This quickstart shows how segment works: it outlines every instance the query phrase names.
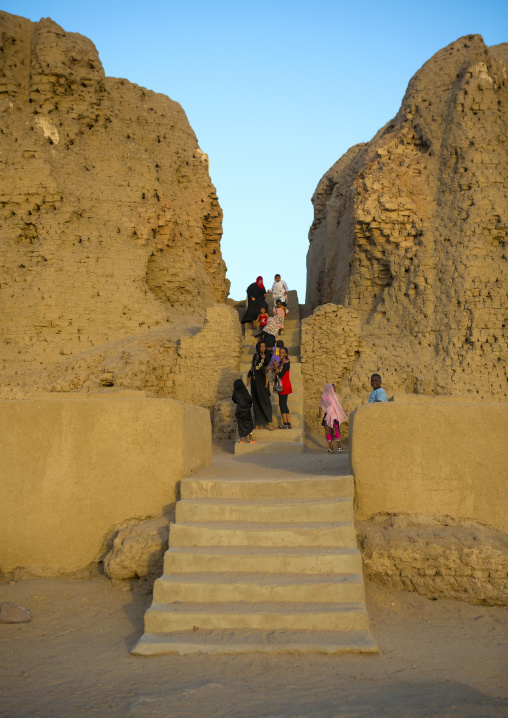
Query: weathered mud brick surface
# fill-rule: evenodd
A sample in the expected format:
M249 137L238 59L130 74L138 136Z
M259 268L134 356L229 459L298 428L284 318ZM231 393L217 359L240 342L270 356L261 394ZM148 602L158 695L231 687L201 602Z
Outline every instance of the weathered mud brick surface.
M486 47L479 34L461 38L436 54L411 79L399 112L370 142L352 147L322 178L313 197L315 216L309 235L307 302L312 308L331 303L344 306L307 319L302 326L302 350L307 394L316 394L312 376L339 382L338 391L348 411L367 399L370 373L381 372L388 393L469 394L482 398L507 399L507 308L508 273L506 257L508 215L508 44ZM353 332L339 317L359 321Z
M4 398L35 395L42 390L69 391L116 388L142 389L211 406L239 360L240 345L234 330L224 352L218 334L232 326L229 307L216 305L225 301L229 286L220 249L222 214L209 174L207 155L200 149L182 108L174 101L124 80L106 77L94 45L86 37L65 31L48 18L35 22L0 12L0 196L0 306L0 396ZM208 352L214 352L215 365L200 377L206 386L199 396L184 377L191 367L195 387L209 358L202 345L206 337Z

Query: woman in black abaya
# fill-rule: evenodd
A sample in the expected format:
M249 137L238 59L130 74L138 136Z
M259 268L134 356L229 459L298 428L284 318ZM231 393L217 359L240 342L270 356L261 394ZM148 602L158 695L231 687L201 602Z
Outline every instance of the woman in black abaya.
M266 344L263 342L259 342L256 346L256 351L253 357L251 368L248 374L247 387L251 381L251 393L253 402L254 416L254 421L257 430L266 425L269 430L274 430L272 423L272 410L268 380L267 368L270 360L270 356L266 351Z
M234 381L234 388L232 400L236 405L235 415L237 422L239 437L239 443L243 444L245 436L249 436L249 443L257 443L253 440L252 433L254 427L251 408L253 401L244 383L240 378Z
M262 306L268 311L268 306L265 300L266 292L263 282L263 278L259 276L254 284L253 282L247 289L247 309L241 321L242 324L249 322L253 322L257 320Z

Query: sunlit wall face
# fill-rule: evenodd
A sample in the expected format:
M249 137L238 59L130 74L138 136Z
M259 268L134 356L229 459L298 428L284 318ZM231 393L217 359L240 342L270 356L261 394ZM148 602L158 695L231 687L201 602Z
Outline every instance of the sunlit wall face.
M182 105L203 149L210 157L210 170L224 213L223 251L233 298L244 298L246 286L261 273L270 284L276 271L305 299L305 259L308 246L308 232L313 216L311 198L320 177L351 145L368 140L397 112L409 80L419 67L438 50L464 34L481 33L488 46L507 41L508 5L504 0L493 0L487 5L467 0L430 1L425 4L368 2L352 4L336 0L261 2L254 4L231 2L152 2L141 7L134 1L71 3L60 0L6 0L1 9L36 20L49 16L65 29L89 36L97 47L106 72L168 95Z

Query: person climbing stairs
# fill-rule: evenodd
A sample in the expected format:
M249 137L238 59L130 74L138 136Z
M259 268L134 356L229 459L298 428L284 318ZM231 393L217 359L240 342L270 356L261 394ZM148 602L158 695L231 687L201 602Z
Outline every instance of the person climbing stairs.
M277 430L281 423L278 399L278 395L271 390L272 409L276 431L270 431L265 428L254 430L253 437L256 443L250 444L247 440L243 443L239 443L239 435L236 436L235 449L235 454L244 454L256 452L302 453L304 448L303 390L303 386L300 357L300 321L297 291L289 291L287 303L289 314L285 321L284 335L280 337L284 341L291 364L290 377L293 392L288 396L291 419L291 429ZM246 327L240 363L241 378L246 382L256 344L259 340L254 337L250 328Z

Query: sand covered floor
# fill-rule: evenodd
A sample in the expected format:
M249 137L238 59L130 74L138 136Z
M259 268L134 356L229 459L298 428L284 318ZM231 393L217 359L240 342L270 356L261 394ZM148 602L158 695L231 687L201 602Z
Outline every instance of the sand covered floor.
M104 577L85 581L34 579L0 585L0 601L14 601L33 611L32 623L20 625L0 625L0 716L114 716L166 718L208 718L212 716L244 716L260 718L351 716L455 716L459 717L508 716L508 609L475 606L453 601L431 601L415 594L389 592L372 585L367 586L368 603L372 632L381 649L380 655L300 656L267 656L256 654L233 656L162 656L143 658L130 656L129 650L142 633L143 615L152 598L136 591L125 593L113 589Z

